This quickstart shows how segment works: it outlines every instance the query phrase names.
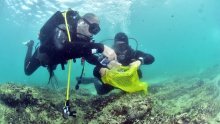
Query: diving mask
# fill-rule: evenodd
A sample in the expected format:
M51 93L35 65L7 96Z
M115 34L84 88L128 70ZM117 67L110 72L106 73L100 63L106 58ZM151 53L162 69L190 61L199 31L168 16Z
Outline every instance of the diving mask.
M95 23L91 23L87 20L83 18L82 18L84 21L85 22L89 25L89 31L90 33L95 35L101 30L99 26L99 24Z

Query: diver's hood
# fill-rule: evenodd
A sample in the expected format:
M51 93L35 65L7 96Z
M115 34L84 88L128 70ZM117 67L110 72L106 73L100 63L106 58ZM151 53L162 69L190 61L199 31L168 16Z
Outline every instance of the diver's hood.
M119 42L123 42L128 45L128 38L126 34L122 32L120 32L116 34L114 40L114 44L117 44Z

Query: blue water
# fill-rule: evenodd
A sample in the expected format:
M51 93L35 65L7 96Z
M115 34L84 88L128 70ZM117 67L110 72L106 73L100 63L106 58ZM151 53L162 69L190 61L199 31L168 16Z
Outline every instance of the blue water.
M220 63L220 18L219 14L220 10L220 0L160 0L111 0L106 1L102 0L79 0L75 1L69 0L1 0L0 3L0 39L1 43L0 50L0 83L11 81L14 82L32 84L46 84L48 80L48 73L46 69L41 67L32 76L26 76L23 71L24 59L26 52L26 47L21 43L30 39L35 40L35 43L39 42L37 38L40 28L51 15L58 10L64 10L71 8L78 11L82 15L87 12L92 12L97 14L101 21L101 32L94 38L98 42L107 38L113 38L117 32L122 31L135 38L139 41L139 45L138 49L145 51L155 56L156 61L151 65L141 66L144 76L143 80L147 80L153 83L158 79L174 76L182 76L192 74L198 74L207 68ZM67 69L63 72L58 65L56 72L55 72L61 84L65 84L67 76ZM77 63L73 64L72 75L72 82L75 76L79 76L81 69L80 62L78 59ZM92 72L93 66L87 64L85 76L92 76ZM135 42L130 41L133 48L135 48ZM111 41L105 44L111 45Z

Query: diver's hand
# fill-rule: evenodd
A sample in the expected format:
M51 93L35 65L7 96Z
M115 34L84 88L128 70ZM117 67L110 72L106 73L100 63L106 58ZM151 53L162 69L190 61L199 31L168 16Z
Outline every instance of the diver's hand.
M110 69L121 66L122 64L118 62L115 60L112 61L111 60L107 66L109 69Z
M139 60L137 60L129 64L131 66L135 66L139 67L141 65L141 61Z
M111 48L105 45L104 46L103 54L107 57L108 57L108 60L113 61L111 60L116 60L117 58L117 56L114 50Z
M102 78L104 76L109 69L107 68L101 68L99 71L99 72Z

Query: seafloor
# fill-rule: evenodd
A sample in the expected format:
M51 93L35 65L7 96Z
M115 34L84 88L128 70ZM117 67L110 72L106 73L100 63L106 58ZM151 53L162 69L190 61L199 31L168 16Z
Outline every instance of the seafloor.
M104 96L91 95L87 90L81 89L77 91L71 90L71 103L77 111L77 116L64 119L62 115L62 109L64 105L65 97L65 89L55 90L46 88L26 86L27 85L20 85L16 82L11 82L1 83L0 88L0 124L8 124L6 123L14 124L62 124L88 124L134 124L201 124L220 124L220 65L216 65L192 76L173 78L162 81L149 87L149 92L146 96L142 93L135 93L131 94L120 92L114 92Z

